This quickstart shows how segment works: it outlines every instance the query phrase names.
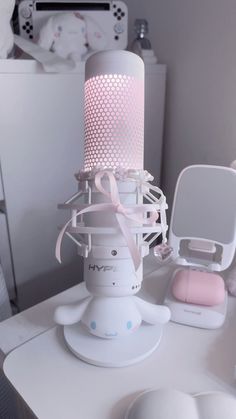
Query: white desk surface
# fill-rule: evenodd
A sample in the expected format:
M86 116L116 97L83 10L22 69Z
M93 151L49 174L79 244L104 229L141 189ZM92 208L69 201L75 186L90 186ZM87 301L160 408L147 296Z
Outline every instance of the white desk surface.
M152 355L141 363L128 367L118 369L114 368L102 368L89 365L77 359L67 348L64 342L61 328L53 327L44 332L38 330L40 334L11 352L6 358L4 365L4 372L16 390L39 419L123 419L124 412L131 400L140 392L148 388L159 387L173 387L184 391L193 392L220 390L236 395L236 387L234 379L234 367L236 363L236 299L230 297L226 322L222 328L217 330L205 330L169 323L164 329L163 337L160 345ZM150 275L144 282L144 292L149 295L149 301L160 301L163 297L167 276L162 268L157 274ZM71 298L74 302L84 292L83 285L72 288ZM61 297L59 301L51 301L51 308L61 302ZM70 300L67 293L66 301Z
M78 285L73 287L34 306L0 323L0 360L4 358L9 352L36 336L55 326L53 319L53 314L57 306L61 304L73 303L78 299L77 292Z

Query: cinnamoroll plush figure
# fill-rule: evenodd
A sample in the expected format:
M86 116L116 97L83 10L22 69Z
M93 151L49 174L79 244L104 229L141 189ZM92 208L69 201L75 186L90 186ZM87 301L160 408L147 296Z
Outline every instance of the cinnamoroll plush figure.
M130 289L129 282L129 277L122 281L122 277L117 283L117 287L108 286L104 287L100 282L91 284L86 283L86 288L89 295L83 299L72 305L67 305L58 307L55 312L54 318L57 324L64 325L70 325L81 322L90 333L101 338L113 339L128 335L136 331L143 321L152 325L159 324L166 324L170 319L170 311L167 306L152 304L134 295L140 290L141 283L137 282L137 287L132 287L135 289Z
M52 16L40 30L38 44L43 48L55 52L58 56L75 61L80 61L84 59L89 50L96 51L105 49L107 41L104 33L92 19L87 17L85 18L77 12L71 12L67 13L62 13Z
M96 296L90 296L73 305L61 306L56 309L54 317L57 324L64 325L69 325L81 322L91 334L103 338L112 339L128 335L137 330L143 321L152 325L159 324L166 324L170 319L170 311L168 307L149 303L138 297L133 296L129 296L121 298L108 298Z
M15 2L15 0L1 0L0 3L0 59L5 59L8 55L12 49L14 43L14 39L12 29L10 23L11 18L13 13Z

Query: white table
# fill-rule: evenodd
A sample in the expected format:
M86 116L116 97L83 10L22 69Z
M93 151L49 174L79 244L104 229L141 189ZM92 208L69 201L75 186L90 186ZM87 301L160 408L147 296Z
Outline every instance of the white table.
M216 330L205 330L169 323L164 329L164 333L160 346L150 357L138 364L124 368L102 368L89 365L77 359L66 347L60 328L53 325L52 317L55 306L63 302L74 301L84 293L83 285L79 285L67 291L21 314L15 318L15 330L19 329L18 347L8 354L13 345L12 337L4 345L1 332L8 336L10 325L13 326L14 318L0 325L0 346L7 356L4 362L4 372L15 389L36 416L41 419L121 419L130 401L140 392L148 388L159 387L173 387L184 391L195 392L214 390L222 390L236 395L236 388L234 380L234 367L236 363L236 299L230 297L227 318L223 328ZM157 273L149 275L145 280L143 288L147 298L151 301L159 302L163 299L168 279L173 269L162 268ZM149 260L148 270L152 270L155 262Z

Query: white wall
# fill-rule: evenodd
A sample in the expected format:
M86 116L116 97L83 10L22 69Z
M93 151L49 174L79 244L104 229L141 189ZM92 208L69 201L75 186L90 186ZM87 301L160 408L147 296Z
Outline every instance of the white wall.
M190 164L200 163L226 165L236 158L236 0L231 0L128 0L128 4L131 25L135 17L143 17L148 20L150 29L150 37L153 47L161 62L167 63L168 69L168 76L164 144L162 185L170 204L171 203L176 180L181 169Z

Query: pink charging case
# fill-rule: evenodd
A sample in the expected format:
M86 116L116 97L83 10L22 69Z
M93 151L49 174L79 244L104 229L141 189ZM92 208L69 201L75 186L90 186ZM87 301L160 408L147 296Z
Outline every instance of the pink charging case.
M178 300L182 302L195 304L208 306L212 306L221 304L224 300L225 296L225 288L223 279L217 274L213 273L199 271L195 270L188 269L184 270L179 270L175 273L172 285L172 293L174 297Z

